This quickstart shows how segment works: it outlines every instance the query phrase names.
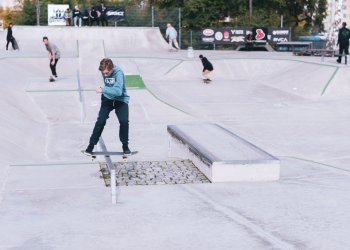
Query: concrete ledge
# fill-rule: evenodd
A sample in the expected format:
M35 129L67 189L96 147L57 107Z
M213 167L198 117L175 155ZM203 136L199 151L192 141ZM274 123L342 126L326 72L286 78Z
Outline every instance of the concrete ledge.
M169 150L171 156L186 158L191 160L207 177L212 182L247 181L265 181L278 180L280 171L280 163L278 159L233 133L222 127L216 124L206 123L198 124L167 125L167 130L169 134Z

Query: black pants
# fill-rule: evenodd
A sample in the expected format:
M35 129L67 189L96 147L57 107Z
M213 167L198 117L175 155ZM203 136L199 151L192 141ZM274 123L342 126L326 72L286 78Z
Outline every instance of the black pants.
M96 18L91 18L90 21L90 26L94 25L94 22L98 27L99 25L99 20L96 16Z
M349 43L345 44L339 44L339 55L342 55L344 53L345 55L349 55ZM339 56L338 58L338 62L341 62L342 56Z
M12 39L7 39L6 50L8 50L8 46L10 42L11 42L13 50L14 49L15 50L13 39L11 38Z
M55 62L52 66L52 61L53 61L51 58L50 62L50 68L53 76L57 76L56 67L57 64L59 59L58 60L56 57Z
M103 131L106 121L109 117L109 113L114 109L119 122L119 138L122 144L128 144L129 128L129 108L128 104L120 101L114 101L107 98L102 94L101 97L101 105L98 117L93 130L89 143L95 145L96 145Z
M100 18L99 22L100 21L102 26L108 26L107 16L106 15L101 15Z

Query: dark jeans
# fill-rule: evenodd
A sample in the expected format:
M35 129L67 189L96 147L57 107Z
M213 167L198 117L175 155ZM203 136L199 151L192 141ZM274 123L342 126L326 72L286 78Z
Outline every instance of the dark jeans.
M99 20L96 16L96 18L90 18L90 26L94 25L94 22L98 27L99 25Z
M55 62L52 66L51 62L52 64L52 58L50 61L50 68L53 76L57 76L56 67L57 64L59 59L55 59Z
M92 134L90 138L90 144L96 145L103 131L106 121L109 117L109 113L114 109L120 125L119 130L119 138L122 144L128 144L129 136L129 108L128 104L120 101L114 101L107 98L102 94L101 97L101 105L98 117L93 130Z
M7 39L6 50L8 50L8 46L10 42L11 42L13 50L14 49L15 50L13 39L11 38L12 39Z
M100 17L100 21L102 26L108 26L107 16L105 15L101 15Z
M339 55L342 55L344 53L346 55L350 54L349 53L349 44L339 44ZM342 56L339 56L338 59L339 62L341 62Z

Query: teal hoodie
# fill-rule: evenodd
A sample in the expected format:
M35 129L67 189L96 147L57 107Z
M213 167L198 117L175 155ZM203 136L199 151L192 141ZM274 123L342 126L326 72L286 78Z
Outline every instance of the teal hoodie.
M102 73L105 86L103 87L102 92L105 97L111 100L115 100L125 102L123 103L128 103L129 101L129 96L127 95L125 83L125 76L121 69L117 66L115 66L113 71L111 75L109 76L104 76Z

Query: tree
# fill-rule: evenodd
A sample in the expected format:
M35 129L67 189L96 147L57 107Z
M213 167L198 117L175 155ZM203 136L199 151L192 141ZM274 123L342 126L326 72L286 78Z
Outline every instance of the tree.
M36 5L34 0L24 0L22 3L22 9L21 14L18 18L17 22L18 24L29 25L35 25L36 23Z
M279 26L282 14L286 25L295 28L302 26L302 30L306 32L311 31L311 27L318 27L319 30L323 31L323 21L326 15L327 0L252 0L252 19L249 15L249 1L245 0L219 0L215 1L209 0L154 0L153 3L161 8L167 8L182 7L182 22L185 27L194 28L199 28L211 26L219 27L226 25L221 20L228 15L234 20L230 25L239 26Z
M290 25L295 28L301 25L303 30L306 32L310 32L312 27L318 26L319 31L323 31L324 27L323 25L323 21L326 16L327 0L287 0L287 5L284 12Z

